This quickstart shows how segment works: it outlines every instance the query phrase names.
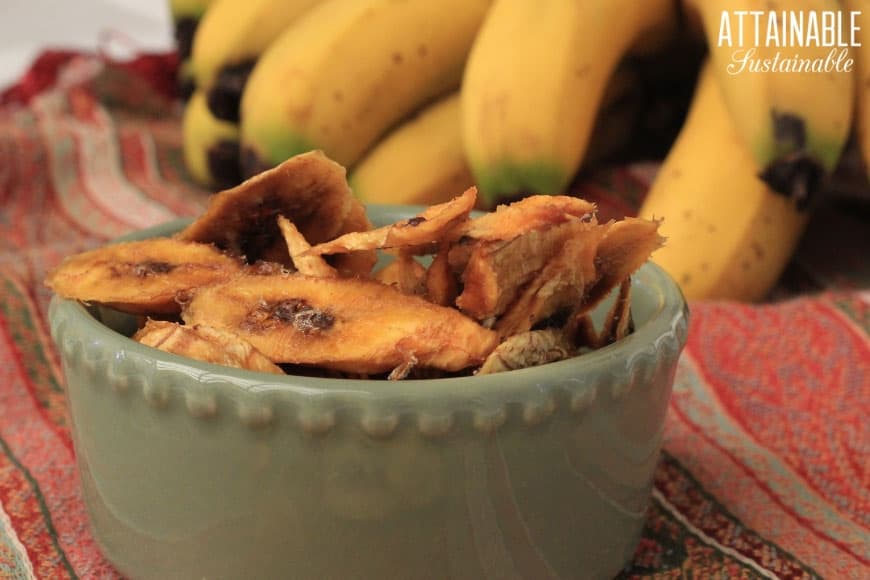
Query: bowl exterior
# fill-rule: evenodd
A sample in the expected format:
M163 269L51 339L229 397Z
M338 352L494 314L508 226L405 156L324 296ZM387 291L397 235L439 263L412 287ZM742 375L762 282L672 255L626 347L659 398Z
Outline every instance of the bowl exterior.
M95 535L110 561L132 578L610 578L631 556L642 529L677 360L686 336L686 308L672 281L650 264L635 277L634 310L652 321L621 343L570 361L488 377L396 383L266 376L193 362L149 349L107 329L79 304L54 298L49 319L63 362L82 489Z

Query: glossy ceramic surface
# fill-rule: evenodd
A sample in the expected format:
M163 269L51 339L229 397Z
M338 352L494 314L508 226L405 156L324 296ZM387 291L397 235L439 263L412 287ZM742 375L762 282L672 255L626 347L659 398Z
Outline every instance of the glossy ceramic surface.
M131 318L55 298L50 313L52 332L63 360L82 487L95 534L109 560L131 578L470 578L608 578L616 574L632 554L643 524L677 359L686 339L686 306L675 284L658 268L648 263L633 278L633 311L637 332L614 345L567 361L487 377L393 382L270 376L197 362L142 346L120 334L131 329ZM375 207L369 211L377 224L408 216L409 208ZM138 238L168 234L183 225L178 221L134 235Z

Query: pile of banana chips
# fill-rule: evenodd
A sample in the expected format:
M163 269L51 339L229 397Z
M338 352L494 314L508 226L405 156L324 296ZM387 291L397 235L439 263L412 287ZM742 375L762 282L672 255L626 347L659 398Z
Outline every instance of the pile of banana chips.
M317 151L296 156L232 189L215 194L205 212L183 230L169 237L118 243L68 257L47 276L46 284L61 297L99 304L139 316L140 324L132 339L155 348L208 362L270 373L399 380L494 373L561 360L613 342L631 332L630 277L662 243L658 222L632 218L599 224L594 204L570 196L529 196L472 220L477 192L473 187L449 201L426 208L421 214L375 229L347 184L344 168ZM602 328L594 329L588 313L618 286L618 295ZM387 265L375 270L379 251L393 257Z

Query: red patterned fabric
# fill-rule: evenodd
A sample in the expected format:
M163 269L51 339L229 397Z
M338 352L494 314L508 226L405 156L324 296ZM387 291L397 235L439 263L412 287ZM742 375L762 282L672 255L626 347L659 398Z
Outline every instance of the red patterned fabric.
M688 345L679 365L648 520L633 563L620 574L625 578L870 578L870 339L870 295L865 266L832 273L831 260L820 260L827 238L811 231L776 296L789 299L758 306L694 302ZM46 315L49 293L41 284L46 271L67 254L98 245L122 233L202 210L208 194L187 181L180 156L179 107L153 88L154 77L169 78L173 59L154 59L146 66L121 66L81 55L48 55L23 84L5 93L0 106L0 578L114 578L118 575L96 547L80 497L58 358L48 333ZM577 185L579 193L598 200L605 215L625 215L638 206L656 166L637 165L597 175ZM835 247L839 262L857 264L869 256L867 241Z

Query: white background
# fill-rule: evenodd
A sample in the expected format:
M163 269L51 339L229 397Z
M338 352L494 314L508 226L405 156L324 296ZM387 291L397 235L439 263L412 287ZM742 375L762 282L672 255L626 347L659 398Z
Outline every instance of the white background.
M173 49L172 26L167 0L0 0L0 90L18 79L42 50L48 48L96 50L100 45L116 58L131 56L136 51L163 51Z

